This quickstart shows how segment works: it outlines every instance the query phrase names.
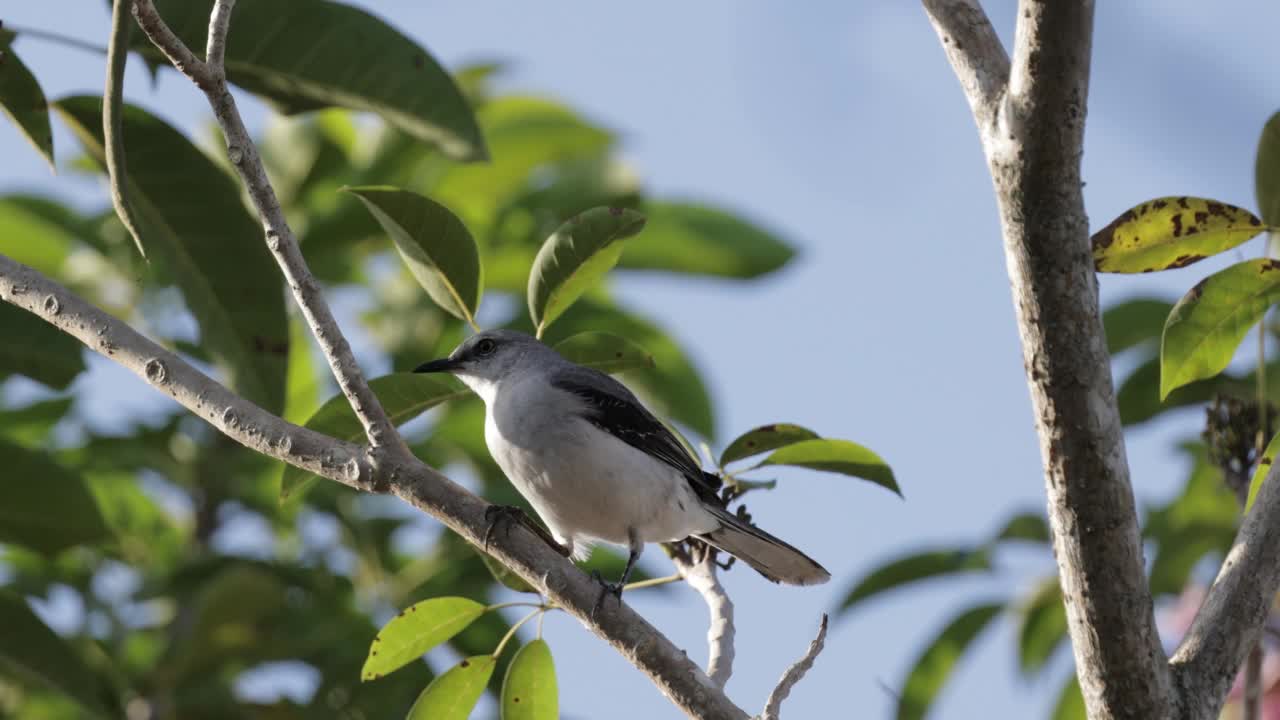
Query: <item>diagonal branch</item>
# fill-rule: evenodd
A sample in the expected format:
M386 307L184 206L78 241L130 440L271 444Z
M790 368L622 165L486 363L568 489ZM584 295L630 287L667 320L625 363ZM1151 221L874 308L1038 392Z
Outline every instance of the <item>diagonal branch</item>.
M365 492L389 492L438 520L476 546L483 547L488 524L485 513L489 504L413 457L389 456L383 463L372 464L364 448L295 426L247 401L132 329L129 325L99 309L33 269L0 254L0 299L34 314L126 368L209 423L225 435L250 449ZM695 718L743 720L747 717L685 653L624 603L608 603L595 612L601 586L522 525L514 525L509 532L498 532L488 539L488 552L606 641L654 681L655 685L688 715Z
M1093 13L1093 0L1060 2L1020 1L1006 98L997 99L998 81L982 74L998 67L994 33L974 0L923 0L941 36L961 39L948 50L977 120L999 204L1005 251L1045 471L1049 513L1077 669L1090 718L1170 718L1175 702L1168 667L1156 632L1151 598L1146 579L1136 511L1101 320L1080 173L1089 76Z
M779 716L781 704L789 695L791 691L812 667L817 657L824 647L828 626L828 617L824 612L817 635L810 644L804 656L785 671L778 684L767 698L766 705L761 716L761 720L779 720Z
M1280 586L1280 558L1274 550L1280 546L1280 466L1273 465L1227 556L1190 629L1170 660L1174 678L1182 697L1184 718L1216 718L1245 658L1258 642Z
M205 93L226 141L228 156L247 189L264 227L268 248L279 266L343 393L360 421L375 452L387 447L399 456L408 456L408 451L380 403L367 384L345 337L334 319L318 283L309 270L267 175L259 154L244 124L227 84L222 63L233 0L216 0L212 13L208 41L210 63L201 60L168 28L150 0L133 0L133 14L145 34L169 59L176 68L185 74Z

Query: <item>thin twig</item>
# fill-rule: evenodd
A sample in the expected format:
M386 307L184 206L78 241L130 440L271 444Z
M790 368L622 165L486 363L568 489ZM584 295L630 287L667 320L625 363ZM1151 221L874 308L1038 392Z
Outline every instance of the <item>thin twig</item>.
M268 247L279 266L343 393L360 421L375 452L386 448L403 458L409 456L409 451L366 381L344 336L331 313L318 282L309 270L268 177L257 149L247 130L227 85L223 65L200 61L166 25L150 0L134 0L134 14L147 36L174 65L204 91L227 143L228 157L247 188L264 227ZM221 60L233 4L233 0L218 0L214 3L208 40L214 62Z
M709 654L706 672L717 686L723 688L731 677L735 655L735 635L734 606L719 580L716 570L715 551L704 545L700 557L695 560L682 553L674 553L671 559L689 585L702 596L708 608L710 619L707 635Z
M213 73L220 77L225 78L225 52L232 11L236 0L217 0L212 10L208 31L205 62Z
M1000 100L1005 92L1010 72L1010 61L981 5L975 0L923 0L923 4L964 92L985 141L993 133Z
M132 22L126 7L129 0L114 0L113 4L109 45L107 52L107 69L104 90L103 117L103 131L106 167L109 179L110 195L113 206L122 224L133 239L140 254L145 260L147 256L138 227L137 217L129 198L129 182L126 167L122 125L124 80Z
M761 716L762 720L778 720L781 703L787 698L794 687L804 676L812 666L817 657L823 648L828 627L828 616L824 613L816 636L809 646L804 656L790 667L786 671L775 688L769 696Z

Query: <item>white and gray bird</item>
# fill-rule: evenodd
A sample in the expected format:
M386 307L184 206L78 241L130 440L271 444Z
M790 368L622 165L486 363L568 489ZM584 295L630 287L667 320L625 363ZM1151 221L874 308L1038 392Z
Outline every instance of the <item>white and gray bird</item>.
M480 332L460 344L448 357L423 364L415 372L449 372L483 399L486 406L485 440L492 457L570 555L582 560L595 540L627 546L630 552L621 580L605 587L619 594L646 542L672 542L694 537L739 558L771 581L797 585L819 584L831 578L827 570L799 550L730 513L716 492L722 481L714 474L706 473L673 434L620 382L601 372L572 363L534 337L507 329Z

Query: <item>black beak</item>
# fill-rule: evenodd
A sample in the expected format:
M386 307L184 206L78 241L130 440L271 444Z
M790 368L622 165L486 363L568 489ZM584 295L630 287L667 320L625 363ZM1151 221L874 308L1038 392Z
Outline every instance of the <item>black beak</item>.
M443 358L424 363L414 368L413 373L424 373L451 372L462 364L450 358Z

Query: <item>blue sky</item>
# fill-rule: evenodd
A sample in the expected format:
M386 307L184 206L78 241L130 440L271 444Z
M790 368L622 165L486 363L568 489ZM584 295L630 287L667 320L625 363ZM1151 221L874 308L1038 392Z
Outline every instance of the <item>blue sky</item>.
M1012 511L1043 508L1042 475L989 179L966 104L919 5L908 1L765 3L399 3L361 2L419 40L447 65L498 57L512 62L503 87L557 96L622 134L625 154L655 192L728 205L788 236L802 251L794 265L770 279L747 285L639 274L622 278L619 293L631 304L661 318L694 355L713 389L725 438L766 421L792 421L872 447L894 466L907 502L859 481L798 471L780 473L779 489L752 507L760 524L817 556L835 575L831 584L810 590L772 586L750 572L734 571L725 579L738 611L738 663L728 692L744 707L757 712L779 674L806 646L819 619L867 569L905 550L983 539ZM1189 0L1140 0L1099 4L1084 170L1090 225L1100 227L1132 204L1167 193L1202 195L1253 208L1253 153L1262 124L1280 105L1280 49L1268 29L1280 26L1280 5L1255 1L1205 6ZM942 620L976 600L1024 591L1052 566L1047 556L1009 556L1009 580L977 579L884 599L834 623L826 652L784 707L787 717L886 716L893 704L889 693ZM562 708L571 717L663 718L677 715L650 683L610 649L564 616L549 619L546 632L561 672ZM1012 623L1006 622L984 637L944 692L933 718L1044 716L1068 663L1063 652L1051 682L1025 682L1017 676ZM1181 460L1171 452L1174 440L1199 430L1196 410L1130 433L1127 447L1140 502L1159 502L1183 481ZM100 185L70 176L54 177L11 127L0 123L0 190L45 189L83 201L103 198ZM51 96L101 90L102 59L31 39L16 46ZM639 611L697 658L705 659L705 609L688 590L629 597ZM209 121L202 97L183 79L165 73L155 91L135 66L126 94L195 134ZM35 4L9 3L2 13L6 25L47 28L104 44L107 19L98 2L56 16ZM1150 291L1175 298L1206 273L1242 257L1234 255L1155 277L1102 277L1103 302ZM149 390L97 362L93 378L81 385L99 419ZM1014 3L988 2L988 10L1007 42L1012 36ZM71 157L73 140L63 131L56 138L60 161ZM651 551L647 566L665 573L665 560ZM261 126L262 109L251 105L251 122Z

